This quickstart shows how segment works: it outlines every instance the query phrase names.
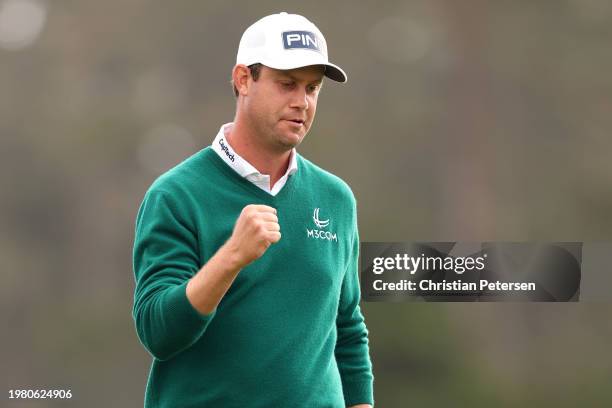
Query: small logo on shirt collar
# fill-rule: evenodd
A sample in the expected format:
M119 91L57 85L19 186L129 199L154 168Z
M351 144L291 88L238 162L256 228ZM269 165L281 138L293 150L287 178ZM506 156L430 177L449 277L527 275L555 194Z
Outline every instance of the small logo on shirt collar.
M229 152L229 147L224 143L223 138L219 138L219 143L221 147L221 149L232 162L234 162L235 161L234 154Z

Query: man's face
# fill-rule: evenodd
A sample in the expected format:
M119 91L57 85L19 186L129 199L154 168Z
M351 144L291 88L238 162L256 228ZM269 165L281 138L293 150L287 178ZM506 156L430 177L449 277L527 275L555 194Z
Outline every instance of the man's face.
M245 99L245 112L257 135L265 145L274 150L283 152L299 145L309 130L315 115L318 96L322 82L324 70L323 66L316 65L289 70L278 70L263 66L257 81L249 80L248 94Z

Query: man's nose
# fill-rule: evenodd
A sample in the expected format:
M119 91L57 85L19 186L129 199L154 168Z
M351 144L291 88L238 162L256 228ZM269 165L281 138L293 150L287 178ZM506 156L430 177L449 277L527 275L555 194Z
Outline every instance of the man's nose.
M291 106L295 108L297 108L307 110L309 106L308 97L306 90L302 89L297 89L292 96L292 102Z

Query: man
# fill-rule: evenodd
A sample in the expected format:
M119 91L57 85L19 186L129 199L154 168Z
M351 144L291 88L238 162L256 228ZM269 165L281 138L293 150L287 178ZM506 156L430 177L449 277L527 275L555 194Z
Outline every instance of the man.
M302 16L282 13L262 18L247 29L241 39L232 79L237 100L235 122L222 126L211 147L203 149L157 179L146 193L137 217L134 250L135 294L133 315L140 340L153 357L145 398L145 407L369 407L373 406L372 375L366 327L359 306L360 295L357 270L359 245L355 200L347 184L301 157L295 150L307 133L313 121L323 76L346 83L346 73L328 61L326 41L316 26Z

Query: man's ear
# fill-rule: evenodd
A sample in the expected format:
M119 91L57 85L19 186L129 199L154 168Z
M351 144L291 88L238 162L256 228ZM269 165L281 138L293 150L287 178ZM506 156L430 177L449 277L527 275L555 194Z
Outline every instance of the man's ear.
M232 74L232 80L235 87L238 91L239 95L245 96L248 95L248 87L249 83L248 82L251 76L249 68L245 65L241 64L237 64L233 69Z

